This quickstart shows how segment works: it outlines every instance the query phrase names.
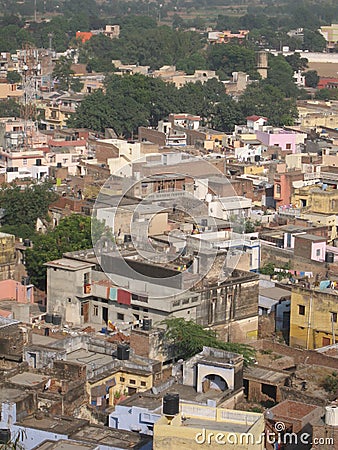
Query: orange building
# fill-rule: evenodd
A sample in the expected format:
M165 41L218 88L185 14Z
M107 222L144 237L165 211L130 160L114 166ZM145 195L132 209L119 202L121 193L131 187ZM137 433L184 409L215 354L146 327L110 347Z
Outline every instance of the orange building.
M77 40L81 40L82 43L84 43L90 40L93 35L93 33L91 32L87 32L77 31L76 34L76 38Z

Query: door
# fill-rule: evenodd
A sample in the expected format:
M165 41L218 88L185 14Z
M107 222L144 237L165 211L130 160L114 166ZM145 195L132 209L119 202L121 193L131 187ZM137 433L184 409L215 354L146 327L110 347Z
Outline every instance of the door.
M106 307L102 307L102 318L106 325L108 322L108 308Z
M331 344L331 339L326 337L323 337L322 340L322 345L323 347L328 346Z
M86 302L81 304L81 316L83 317L83 321L84 323L88 323L89 319L89 302Z

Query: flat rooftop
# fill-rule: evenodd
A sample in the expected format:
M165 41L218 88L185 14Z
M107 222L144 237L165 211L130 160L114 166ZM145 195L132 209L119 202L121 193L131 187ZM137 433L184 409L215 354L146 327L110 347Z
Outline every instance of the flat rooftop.
M152 437L143 435L129 431L109 428L101 426L87 425L71 435L72 439L89 443L94 443L101 446L109 446L109 448L118 448L123 449L140 448L147 443L152 441Z
M48 440L49 441L45 441L41 444L34 448L34 450L96 450L98 445L94 444L86 444L82 442L69 441L69 440L52 441Z
M290 297L291 299L291 291L278 287L272 287L270 288L260 288L259 291L259 295L262 296L276 300L278 300L282 299L286 297Z
M250 366L245 368L243 377L245 378L256 379L260 381L265 384L271 384L275 385L284 382L289 375L288 373L282 373L281 371L277 371L267 368L254 365L255 366Z
M59 434L68 436L72 433L76 432L80 428L87 424L86 420L71 418L60 417L38 416L33 415L24 418L21 422L17 422L16 425L21 426L26 428L30 428L42 430L50 432L55 434Z
M41 384L47 381L49 377L29 372L24 372L16 375L8 379L11 383L25 387L33 387Z
M275 417L281 416L286 417L290 420L298 420L306 416L318 408L318 406L290 400L286 400L269 409L273 412Z
M240 423L221 421L209 420L205 419L193 418L187 417L182 424L182 426L201 430L206 429L218 431L225 433L229 432L236 433L247 433L253 425L251 424Z
M319 236L315 235L307 234L302 234L298 236L296 236L296 239L303 239L308 240L314 242L326 242L327 239L324 237Z
M8 388L2 385L1 387L0 385L0 403L7 402L17 402L26 398L29 394L26 392L22 391L18 389Z
M80 349L73 352L67 354L67 361L69 361L92 366L96 368L107 365L113 361L113 357L112 356L94 352L83 349Z
M60 259L48 262L44 264L45 266L74 271L84 269L88 269L94 266L94 264L78 260L62 258Z

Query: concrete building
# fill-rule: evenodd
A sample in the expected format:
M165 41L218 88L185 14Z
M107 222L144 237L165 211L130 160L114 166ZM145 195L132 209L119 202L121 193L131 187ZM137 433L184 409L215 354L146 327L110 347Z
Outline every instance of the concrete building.
M117 406L115 410L109 417L109 426L114 428L139 431L145 434L153 434L153 425L161 418L161 411L162 399L165 394L179 392L181 404L186 403L212 406L233 407L243 398L243 359L241 355L207 347L204 347L202 352L181 364L174 366L172 372L176 375L161 385L157 385L150 391L138 396L133 396Z
M325 39L327 43L327 49L331 51L335 49L335 47L338 42L338 24L330 24L332 25L323 26L322 25L318 31L319 31Z
M203 289L197 285L183 292L181 290L185 283L194 279L193 274L175 265L155 264L149 265L131 252L126 257L128 265L120 264L119 253L104 254L101 258L101 266L114 282L110 281L101 270L97 270L97 259L91 251L71 253L65 258L47 263L47 311L51 314L60 314L63 321L77 325L90 324L100 329L110 321L120 326L119 323L132 323L149 317L155 324L167 317L182 317L196 321L205 326L219 326L222 333L231 334L234 339L250 340L257 335L258 317L258 278L256 274L241 271L237 269L232 270L230 276L225 276L224 280L216 282L219 275L218 269L224 262L223 256L217 257L209 274L205 278ZM196 270L202 271L208 268L208 259L214 252L210 256L200 254L202 259ZM157 298L161 291L161 299ZM151 282L148 276L151 272Z
M219 445L235 444L236 449L242 450L247 449L264 449L264 443L262 437L264 427L264 419L262 414L252 413L195 405L182 404L179 414L169 418L163 415L154 425L154 450L168 450L186 446L192 450L196 450L200 448L206 448L215 447Z
M333 289L325 288L307 289L298 287L294 287L292 291L290 321L290 345L302 348L313 349L330 345L336 342L336 337L338 332L337 325L337 316L338 312L337 305L337 292Z
M0 280L5 280L14 278L14 273L16 261L15 240L15 236L10 234L4 233L0 233L0 242L2 249L0 256Z
M272 433L277 431L275 427L277 423L283 423L283 431L278 435L281 441L283 446L288 446L291 448L308 448L312 446L313 440L312 424L320 419L323 413L323 408L315 405L305 403L298 401L286 400L273 407L267 412L266 433ZM267 442L267 450L274 450L276 447L274 442Z

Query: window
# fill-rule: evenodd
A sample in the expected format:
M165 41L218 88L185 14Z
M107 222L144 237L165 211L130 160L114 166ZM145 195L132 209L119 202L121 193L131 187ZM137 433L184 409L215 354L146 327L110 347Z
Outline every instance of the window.
M124 320L124 314L120 313L117 313L117 320Z
M27 165L27 158L23 158L22 163L23 161L23 165Z
M136 384L136 380L132 379L131 378L129 382L131 383L129 384L134 384L135 385Z
M321 253L321 249L316 249L316 256L319 257L320 257Z
M276 190L276 194L280 194L281 192L281 186L278 184L275 185Z
M146 382L145 381L141 381L140 384L143 388L144 387L146 386Z
M305 306L303 305L298 305L298 311L299 315L305 315Z
M98 309L99 309L97 305L93 305L93 315L97 317L99 315L98 313Z
M69 304L70 302L71 304L72 299L70 298L67 299Z
M84 282L85 286L87 284L89 284L90 280L90 272L88 272L84 274Z
M337 312L331 312L331 321L337 323Z
M120 382L125 382L125 378L124 377L120 377Z
M286 150L291 150L291 143L287 143L286 146Z

